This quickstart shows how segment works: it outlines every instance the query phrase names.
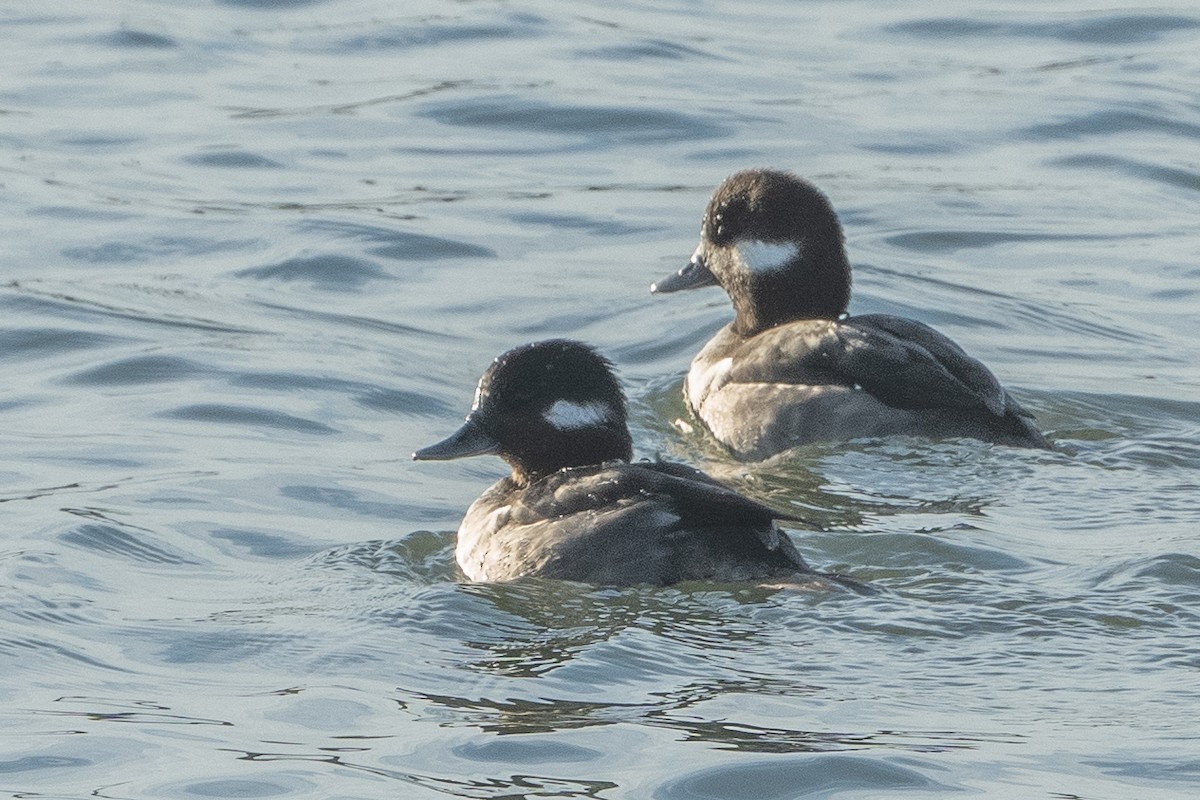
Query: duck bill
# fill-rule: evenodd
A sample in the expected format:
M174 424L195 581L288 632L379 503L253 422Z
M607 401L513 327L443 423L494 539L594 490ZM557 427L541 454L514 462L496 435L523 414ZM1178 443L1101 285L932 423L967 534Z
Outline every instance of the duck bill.
M701 253L699 246L691 259L683 268L650 286L651 293L668 293L715 285L717 284L716 278L708 268Z
M469 417L461 428L449 437L437 443L416 451L412 456L414 460L448 460L478 455L497 454L500 445Z

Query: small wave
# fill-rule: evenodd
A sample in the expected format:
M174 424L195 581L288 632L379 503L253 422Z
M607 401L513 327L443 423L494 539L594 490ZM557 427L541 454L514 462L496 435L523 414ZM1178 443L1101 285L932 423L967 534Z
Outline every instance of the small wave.
M1091 154L1065 157L1050 160L1047 164L1054 166L1092 170L1106 170L1123 173L1133 177L1173 188L1195 192L1200 191L1200 172L1177 167L1170 167L1139 160L1102 154ZM1195 137L1200 140L1200 129Z
M422 584L430 584L455 580L457 574L453 554L455 540L453 532L416 531L399 540L381 540L357 542L332 549L310 557L307 561L309 567L340 570L359 569L386 576Z
M238 277L246 277L262 280L305 281L317 288L341 290L356 289L369 281L389 278L388 274L377 265L365 260L348 256L332 254L324 254L307 257L298 257L267 265L243 269L233 273Z
M205 153L184 157L183 162L198 166L234 169L281 169L285 166L278 161L262 155L250 152L237 150L224 150L215 152Z
M492 249L467 242L392 228L331 220L320 220L304 223L302 229L373 243L367 252L378 257L406 261L427 261L464 258L496 258L496 253Z
M1200 20L1194 17L1163 14L1108 14L1100 17L1101 12L1093 12L1092 16L1056 17L1052 20L1037 21L995 17L945 17L920 19L888 26L885 30L896 33L941 39L949 37L986 37L990 39L1013 39L1028 38L1099 44L1138 44L1152 42L1174 33L1200 28Z
M546 26L546 18L532 13L522 12L497 15L492 23L480 23L478 12L468 22L445 17L427 17L397 22L376 23L370 26L370 32L338 39L330 43L324 49L346 55L364 51L392 51L401 52L448 45L469 46L473 43L482 43L533 38L542 35Z
M572 136L589 141L595 146L611 146L615 144L645 144L668 141L691 141L726 137L730 133L725 127L701 116L653 108L590 106L576 106L533 101L521 98L489 96L428 104L417 114L445 124L461 127Z
M122 28L116 31L94 38L100 44L121 49L144 50L168 50L177 48L179 44L175 38L166 35L128 28Z
M48 357L65 353L102 347L124 341L123 338L93 332L63 328L10 328L0 331L0 360L24 361L33 358Z
M254 9L286 10L326 2L326 0L216 0L219 4Z
M618 62L643 61L663 61L708 60L716 58L713 54L691 47L667 40L650 38L643 38L632 42L578 50L576 52L579 57Z
M63 379L64 383L83 386L126 386L180 381L215 374L219 371L183 357L163 355L144 355L121 359L75 372Z
M787 800L809 797L823 798L844 792L863 793L875 796L894 793L947 791L952 788L912 767L913 759L905 759L905 767L886 759L841 754L804 757L786 757L754 762L737 761L720 766L696 769L659 787L651 796L655 800ZM942 769L927 765L928 773L940 773Z
M90 523L81 525L59 535L60 541L99 553L141 563L167 565L196 564L197 562L181 554L147 541L147 531L138 531L110 524Z
M457 408L429 394L410 390L390 388L381 385L321 375L283 372L242 372L230 376L230 384L237 387L289 393L318 391L333 392L350 396L360 405L373 410L433 417L442 417L456 412Z
M312 435L329 435L337 431L322 423L288 414L277 410L258 407L240 406L212 403L183 406L160 414L162 417L196 422L226 424L265 429L283 430Z

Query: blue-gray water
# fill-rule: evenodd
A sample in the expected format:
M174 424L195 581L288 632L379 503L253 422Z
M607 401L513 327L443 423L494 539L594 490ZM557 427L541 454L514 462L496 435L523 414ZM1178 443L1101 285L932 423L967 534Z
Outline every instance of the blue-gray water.
M385 2L381 0L109 1L9 4L0 15L0 253L0 795L48 798L655 798L659 800L898 797L1181 798L1200 787L1200 99L1200 13L1192 3L1097 10L1094 3L1005 2L971 14L937 2ZM680 379L693 353L731 314L719 291L651 298L646 287L690 256L708 192L729 171L758 164L793 168L823 186L843 216L857 281L852 310L898 312L935 325L994 368L1062 448L1054 455L967 443L884 442L812 448L775 462L743 467L677 427ZM503 468L496 459L413 465L407 455L457 426L480 372L501 349L549 335L584 338L618 361L632 401L639 455L685 459L780 507L799 506L826 530L793 532L807 559L880 587L877 597L780 593L723 587L611 591L550 584L475 586L458 583L449 550L461 511Z

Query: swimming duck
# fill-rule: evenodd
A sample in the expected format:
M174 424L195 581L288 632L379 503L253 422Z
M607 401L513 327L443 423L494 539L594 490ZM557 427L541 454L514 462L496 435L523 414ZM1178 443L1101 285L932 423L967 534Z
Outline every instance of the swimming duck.
M586 344L561 338L514 348L496 358L480 379L466 423L449 438L413 453L415 460L440 460L488 454L501 456L513 470L472 502L458 530L456 558L464 575L472 581L504 581L533 576L608 585L668 585L686 581L818 583L859 588L852 580L812 572L775 520L801 521L736 493L700 471L682 464L659 461L630 463L632 452L625 399L609 362Z
M736 317L703 347L691 364L684 387L687 404L713 435L737 456L749 460L762 459L801 444L903 434L935 438L968 437L1014 446L1045 448L1050 446L1027 412L985 366L944 335L919 321L883 314L846 315L852 277L841 226L829 201L815 186L791 173L768 168L735 172L715 189L703 218L699 245L684 268L651 286L653 294L721 285L732 301Z

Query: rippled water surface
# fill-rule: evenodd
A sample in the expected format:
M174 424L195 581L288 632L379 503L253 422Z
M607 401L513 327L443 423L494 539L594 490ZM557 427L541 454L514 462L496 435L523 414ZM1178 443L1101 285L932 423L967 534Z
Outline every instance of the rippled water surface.
M7 797L656 798L663 800L858 797L1181 798L1200 787L1200 257L1200 12L1191 4L1099 9L1085 2L992 4L985 13L933 2L383 2L379 0L166 0L62 3L5 7L0 78L0 265L0 793ZM672 423L684 414L678 385L692 354L731 314L719 291L651 298L646 287L690 256L707 193L729 171L758 164L794 168L825 189L842 215L857 276L852 311L901 313L935 325L990 364L1060 447L1050 454L961 442L882 441L812 448L747 466ZM537 582L498 586L460 584L452 559L453 532L466 505L503 470L496 459L413 465L407 454L450 433L466 410L477 375L501 349L550 335L588 339L617 361L631 398L638 455L686 459L778 508L800 508L824 529L792 531L807 559L879 587L870 597L717 586L614 590Z

